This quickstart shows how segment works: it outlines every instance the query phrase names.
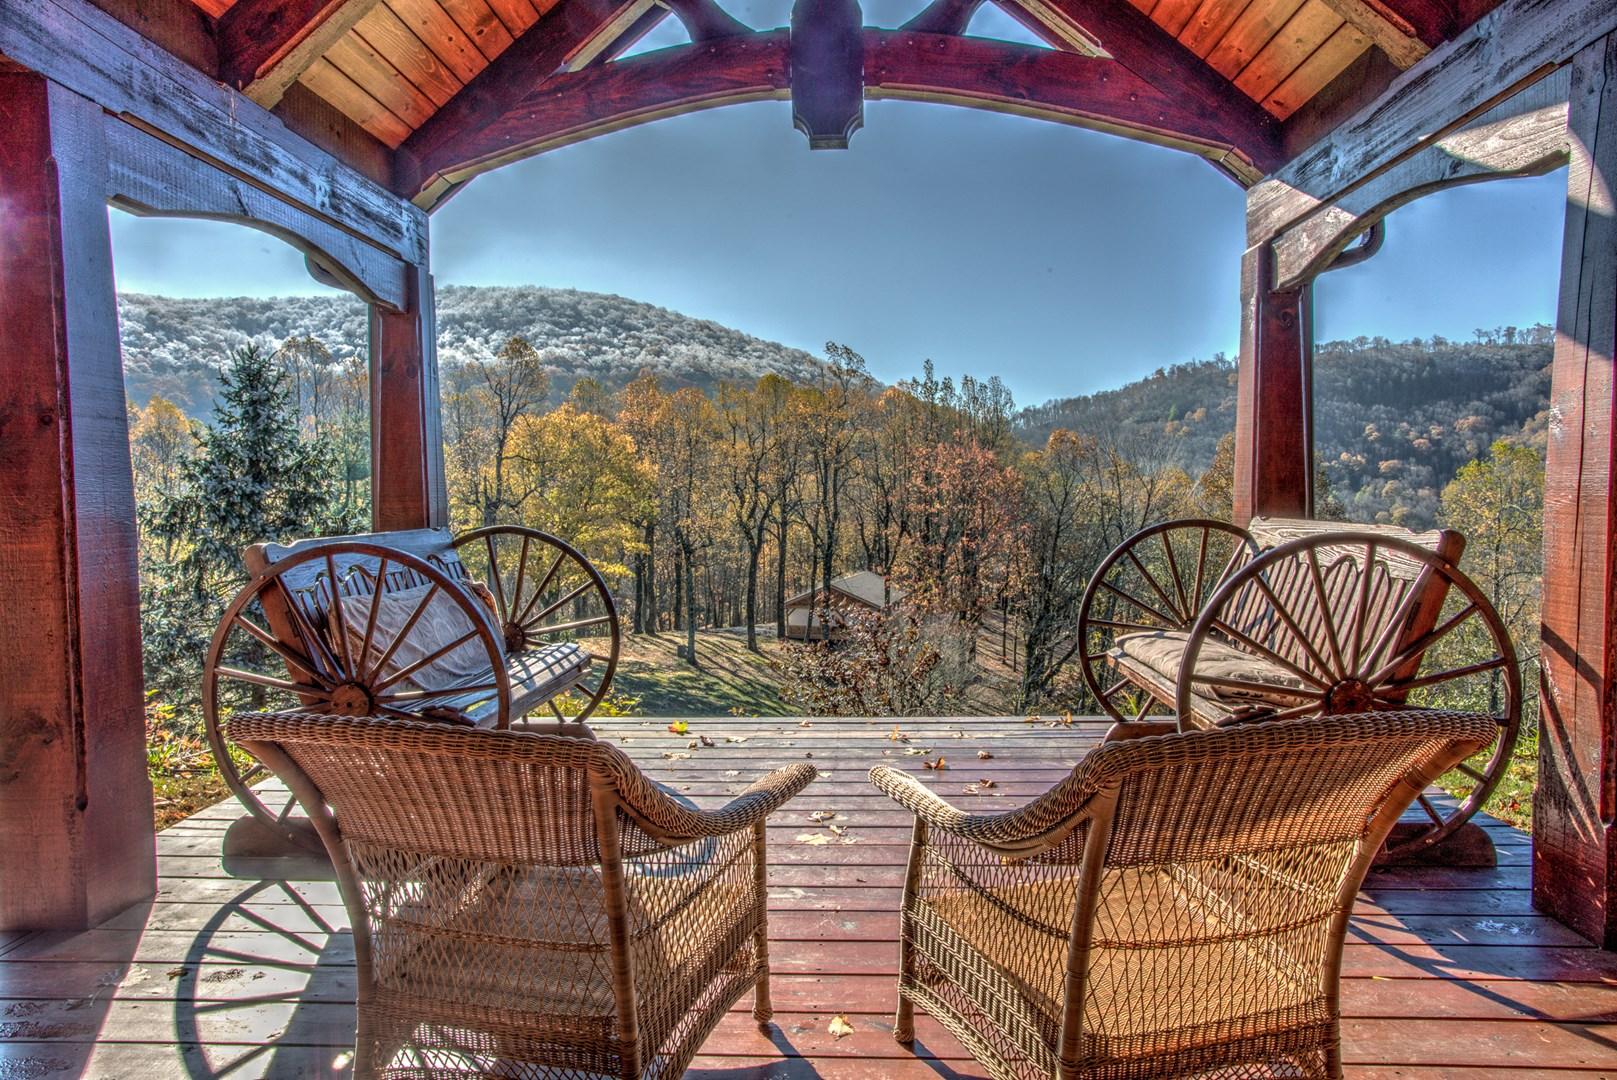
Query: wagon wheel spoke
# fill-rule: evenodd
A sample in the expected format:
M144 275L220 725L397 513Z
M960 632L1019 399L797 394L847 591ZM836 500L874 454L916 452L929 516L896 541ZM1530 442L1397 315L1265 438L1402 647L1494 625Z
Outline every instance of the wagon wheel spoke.
M1177 610L1184 614L1187 621L1196 615L1196 609L1191 606L1190 599L1186 594L1183 577L1177 564L1170 531L1163 531L1159 536L1167 564L1169 577L1174 587L1178 602Z
M1368 606L1370 591L1374 577L1375 554L1377 546L1374 542L1366 542L1365 547L1365 556L1360 568L1360 575L1354 612L1354 620L1351 651L1352 659L1351 670L1357 671L1362 669L1363 636L1368 620Z
M1199 542L1194 582L1192 593L1195 610L1199 611L1203 605L1205 598L1203 592L1208 551L1212 532L1210 528L1203 525Z
M371 684L387 665L416 624L428 609L441 589L435 581L420 601L374 665L361 676L362 681Z
M1403 692L1453 681L1477 674L1499 669L1505 666L1508 662L1504 656L1496 655L1491 659L1449 669L1396 684L1396 690Z
M1322 692L1305 688L1283 686L1251 680L1198 674L1193 672L1189 677L1190 682L1223 689L1245 691L1264 696L1280 694L1293 698L1300 698L1311 701L1321 701L1325 697Z
M540 583L535 589L531 597L512 621L520 625L527 625L532 608L540 599L561 567L566 558L566 552L560 552L556 556ZM514 598L513 605L521 603L521 597Z
M1099 586L1127 603L1159 620L1163 627L1171 628L1180 625L1180 621L1158 609L1154 606L1102 579Z
M1423 791L1417 797L1417 801L1423 809L1436 825L1440 825L1444 824L1444 818Z
M365 628L358 654L354 659L352 670L357 674L368 671L366 664L372 647L375 629L381 605L380 601L382 592L385 586L388 561L386 557L380 557L375 587L371 595Z
M358 670L352 660L349 647L347 628L343 610L343 603L333 555L328 550L324 560L327 567L331 609L328 619L332 633L336 637L338 649L342 662L342 671L345 679L352 673ZM373 602L371 606L374 611L377 605Z
M1424 591L1429 588L1432 575L1430 568L1426 568L1412 585L1406 591L1392 617L1386 621L1365 659L1356 669L1356 675L1361 678L1367 669L1378 663L1379 658L1395 645L1398 635L1406 627L1411 616Z
M1161 630L1161 626L1147 624L1129 621L1100 618L1090 618L1089 623L1093 626L1098 626L1128 632L1151 632Z
M1473 601L1443 623L1403 648L1392 658L1373 673L1365 677L1364 682L1375 685L1385 681L1398 671L1418 660L1469 618L1479 613L1478 605Z
M565 723L566 719L557 705L553 697L546 703L559 722Z
M475 626L461 636L394 672L372 686L372 691L378 693L425 668L462 646L475 639L479 633Z
M561 624L548 627L533 625L542 624L543 620L594 587L594 581L587 580L547 606L529 620L522 620L525 630L533 626L533 633L553 633L572 624ZM596 623L611 621L609 617L604 615L596 619L580 621L583 623L592 625Z
M487 553L488 563L487 575L495 597L497 611L502 625L509 621L509 611L504 588L503 577L500 571L492 532L483 536Z
M244 772L238 773L238 779L245 784L250 785L269 771L262 763L256 762Z
M1296 706L1265 715L1261 718L1270 722L1304 718L1317 715L1321 709L1316 703L1302 706Z
M285 804L276 816L277 823L285 824L291 814L298 806L297 799L288 793Z
M610 616L604 614L561 623L525 628L525 633L536 636L570 632L598 625L602 625L611 622Z
M513 604L520 604L522 597L527 568L530 545L530 537L523 533L520 551L517 561L517 569L513 589ZM539 591L543 592L543 585Z
M1316 649L1291 612L1288 605L1282 602L1268 581L1265 574L1259 573L1253 579L1256 584L1294 640L1299 644L1320 672L1331 672L1330 667ZM1325 622L1330 622L1329 612L1322 612Z
M276 654L285 662L325 688L330 689L334 684L318 670L318 665L309 658L282 644L268 631L239 612L233 618L233 623L239 626L257 641Z
M1460 762L1454 767L1459 771L1478 783L1483 783L1487 782L1488 778L1484 773L1470 765L1468 762Z
M1263 658L1274 664L1283 668L1295 676L1322 691L1329 689L1328 682L1311 673L1227 623L1220 619L1214 619L1211 624L1213 628L1239 642L1249 650L1257 653Z
M1310 580L1316 605L1320 611L1327 612L1331 609L1316 551L1310 547L1306 552ZM1327 617L1322 620L1326 634L1326 640L1335 664L1330 670L1339 677L1344 676L1348 671L1341 642L1334 619Z
M1130 548L1126 553L1127 557L1150 588L1168 609L1174 613L1174 621L1181 623L1187 621L1184 612L1177 608L1174 601L1161 586L1154 575Z
M277 580L276 585L280 592L286 608L295 625L300 638L311 645L311 652L318 651L316 662L324 664L329 672L337 675L336 681L341 682L341 666L324 637L309 620L298 601L285 586L284 582Z
M283 691L291 694L317 696L323 692L323 686L299 683L285 679L237 668L219 666L215 670L217 675L231 680Z
M497 691L500 685L496 682L487 682L473 685L402 691L389 694L378 694L375 700L379 703L418 703L447 698Z

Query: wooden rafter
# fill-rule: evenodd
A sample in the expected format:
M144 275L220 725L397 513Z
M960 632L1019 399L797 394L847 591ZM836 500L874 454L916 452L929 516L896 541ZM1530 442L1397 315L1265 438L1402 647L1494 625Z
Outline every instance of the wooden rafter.
M217 30L222 80L265 107L275 105L294 82L377 4L378 0L240 0L219 19Z
M436 169L428 163L443 158L450 147L510 113L547 77L557 72L579 53L608 36L608 28L619 27L625 37L647 14L643 0L560 0L542 18L472 80L399 147L396 166L402 187L414 194L431 187L431 203L447 195L448 185L435 184ZM653 8L660 18L665 9Z
M1280 165L1280 147L1273 122L1254 123L1246 111L1215 108L1190 96L1161 90L1114 61L1008 43L943 35L866 29L862 32L866 96L942 102L1016 113L1115 133L1182 149L1207 157L1246 182ZM790 84L789 34L772 30L667 50L531 82L531 92L510 101L498 115L484 114L423 149L412 184L419 204L430 205L448 186L508 162L607 132L669 116L736 102L787 98Z
M1019 9L1066 41L1092 40L1108 56L1162 93L1183 97L1190 108L1223 116L1230 127L1250 132L1278 132L1278 124L1267 112L1210 65L1126 0L1006 0L1005 10Z
M1401 18L1391 17L1380 8L1366 0L1323 0L1329 7L1346 22L1359 30L1372 42L1401 70L1407 70L1429 53L1431 49L1417 34L1414 27Z

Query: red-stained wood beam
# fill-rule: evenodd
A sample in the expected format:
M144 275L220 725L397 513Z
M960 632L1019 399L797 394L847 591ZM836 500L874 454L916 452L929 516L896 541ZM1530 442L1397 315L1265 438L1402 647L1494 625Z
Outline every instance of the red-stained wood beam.
M265 107L274 106L297 79L380 0L240 0L220 17L217 28L221 79Z
M1533 904L1607 949L1617 948L1617 519L1617 376L1617 221L1610 194L1617 186L1617 33L1586 47L1574 60L1569 105L1571 145L1556 342L1552 366L1545 471L1541 669L1543 687L1538 781L1533 804Z
M1019 10L1036 22L1048 27L1064 40L1094 39L1111 58L1162 93L1180 98L1186 107L1222 116L1226 125L1250 135L1278 138L1280 123L1230 81L1126 0L1005 0L1006 11ZM1264 171L1282 162L1277 158ZM1074 34L1074 28L1082 28L1083 34Z
M624 20L626 32L643 22L646 15L637 0L561 0L400 145L396 158L399 187L427 207L444 198L452 188L433 163L454 154L448 148L511 113L541 83L615 23Z
M84 929L153 894L155 886L151 786L147 775L134 501L107 213L107 158L101 106L35 74L0 74L0 114L6 121L0 150L0 325L5 327L4 376L0 388L0 929Z
M1266 245L1249 249L1243 258L1241 284L1242 298L1241 352L1237 380L1233 520L1243 525L1255 516L1310 517L1313 513L1312 364L1311 286L1306 284L1282 292L1273 290L1273 258Z
M869 29L863 30L866 96L931 101L1009 112L1111 132L1195 152L1241 178L1253 178L1278 165L1281 150L1273 125L1251 125L1244 110L1231 115L1200 100L1162 91L1111 60L981 39ZM444 188L505 163L610 131L669 116L738 102L787 97L790 71L788 34L775 30L666 50L532 82L533 90L498 113L487 113L419 149L411 193L428 206Z
M423 266L408 267L405 309L395 312L373 305L370 323L372 414L372 515L374 528L377 532L448 526L448 502L444 470L436 344L435 303L432 278Z

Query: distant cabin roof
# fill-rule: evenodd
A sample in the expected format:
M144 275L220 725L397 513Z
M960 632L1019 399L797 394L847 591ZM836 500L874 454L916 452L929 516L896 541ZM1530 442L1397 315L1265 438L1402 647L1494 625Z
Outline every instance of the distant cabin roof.
M895 603L907 596L908 590L895 585L889 587L880 575L870 571L860 571L834 578L831 584L832 590L858 602L879 610L889 601ZM812 600L818 590L808 589L787 599L786 607L798 606Z

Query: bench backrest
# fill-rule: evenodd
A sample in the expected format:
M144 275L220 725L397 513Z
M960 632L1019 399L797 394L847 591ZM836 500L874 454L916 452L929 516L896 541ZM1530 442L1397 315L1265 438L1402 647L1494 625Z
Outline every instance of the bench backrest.
M390 532L303 539L288 544L257 543L243 551L244 566L255 577L284 561L320 549L363 544L404 552L424 560L459 584L471 577L457 556L449 529L422 529ZM261 598L269 628L281 641L298 646L307 656L318 657L319 651L306 641L284 604L294 602L306 623L327 633L331 602L332 576L324 559L314 559L288 569L281 577L283 590L267 590ZM380 586L384 592L401 591L429 584L415 569L390 562L384 582L377 582L381 559L369 554L344 550L333 552L330 565L336 570L336 587L343 597L371 595Z
M1357 625L1362 596L1370 640L1375 640L1399 611L1413 589L1420 592L1397 629L1386 655L1391 655L1435 627L1447 594L1447 582L1427 565L1394 549L1380 548L1367 588L1362 586L1364 545L1317 548L1325 601L1321 606L1308 560L1299 558L1280 563L1266 579L1277 600L1291 613L1305 636L1320 649L1326 640L1326 619L1336 628ZM1291 540L1339 532L1368 533L1412 543L1432 551L1449 564L1458 566L1466 539L1455 530L1441 529L1417 533L1402 527L1280 518L1256 518L1247 526L1255 546L1238 548L1226 577L1237 572L1250 561ZM1305 668L1310 666L1304 649L1287 628L1279 625L1273 602L1260 589L1246 589L1238 598L1231 622L1237 628Z

